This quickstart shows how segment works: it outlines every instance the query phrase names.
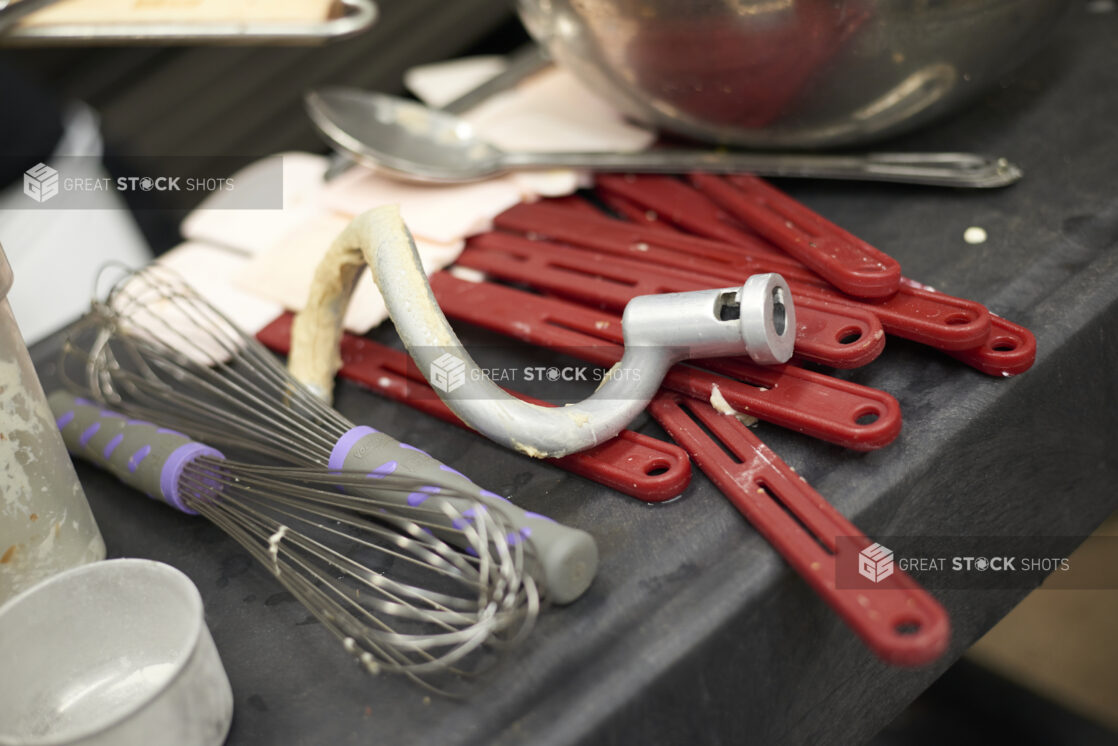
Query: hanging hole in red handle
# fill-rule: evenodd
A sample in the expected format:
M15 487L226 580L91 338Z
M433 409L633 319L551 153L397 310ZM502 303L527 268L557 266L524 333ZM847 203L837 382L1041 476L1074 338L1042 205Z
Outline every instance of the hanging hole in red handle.
M1017 349L1019 343L1015 339L1007 337L999 337L992 341L992 349L997 352L1011 352Z
M967 324L971 322L971 317L961 313L949 314L944 320L947 325L955 326L959 326Z
M857 411L854 420L856 424L865 426L875 423L881 416L877 410L870 408L864 408Z
M921 621L913 618L903 618L894 622L893 627L894 631L899 635L904 636L912 636L918 634L922 627Z
M840 344L847 345L855 343L862 338L862 333L860 329L853 327L845 327L836 333L836 339Z
M665 473L669 470L671 465L666 461L661 459L657 459L649 462L644 468L644 473L649 476L657 476Z

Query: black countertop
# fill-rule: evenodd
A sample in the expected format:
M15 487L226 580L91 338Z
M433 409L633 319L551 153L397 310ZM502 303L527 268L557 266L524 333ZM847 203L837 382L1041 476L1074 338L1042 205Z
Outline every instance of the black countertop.
M1027 589L934 591L951 615L954 635L949 653L934 666L910 671L879 663L698 472L682 499L652 507L496 446L343 382L336 403L344 414L421 446L491 489L596 535L602 554L600 572L588 594L571 606L547 610L529 643L515 650L463 702L430 697L398 678L368 677L274 580L216 528L137 496L108 476L82 463L78 470L112 556L139 556L168 562L189 574L201 589L210 626L233 685L237 706L228 744L852 743L880 729L1027 593ZM762 424L756 433L867 534L872 535L1087 535L1118 505L1118 230L1118 15L1077 12L1040 54L966 112L891 147L972 150L1005 155L1024 167L1026 179L1010 189L982 193L872 185L785 182L783 189L900 260L907 276L974 301L1035 331L1040 351L1034 368L1020 377L994 380L929 349L891 338L880 360L842 376L890 392L901 402L906 426L897 441L874 453L851 452ZM48 390L58 334L32 350ZM983 226L990 240L971 246L961 237L968 226ZM663 437L647 417L636 428Z

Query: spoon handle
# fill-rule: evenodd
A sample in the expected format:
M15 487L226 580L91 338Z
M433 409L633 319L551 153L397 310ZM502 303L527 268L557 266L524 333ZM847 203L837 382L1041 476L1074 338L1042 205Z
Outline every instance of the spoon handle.
M441 107L442 111L461 116L496 95L514 88L527 78L550 65L550 61L545 51L538 44L531 43L511 54L507 57L507 65L503 71Z
M565 153L505 153L501 163L506 169L577 168L601 171L678 173L694 171L718 173L748 172L761 176L873 181L970 188L989 188L1006 186L1019 180L1023 174L1020 168L1005 159L964 153L908 153L834 154L762 153L666 149L635 152Z

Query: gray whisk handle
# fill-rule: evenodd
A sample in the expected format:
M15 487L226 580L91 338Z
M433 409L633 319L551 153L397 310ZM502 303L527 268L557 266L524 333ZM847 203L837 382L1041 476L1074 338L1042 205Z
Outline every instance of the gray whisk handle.
M203 456L222 459L221 453L180 433L148 422L132 419L64 391L57 391L49 397L49 404L70 454L105 468L127 484L186 513L197 514L185 504L181 483L183 471L188 464Z
M365 425L350 429L335 445L329 463L329 469L364 472L371 478L396 473L422 480L429 479L435 484L428 488L422 487L408 495L400 494L401 506L417 507L430 496L438 495L437 484L453 486L477 498L491 511L498 513L514 528L507 538L510 543L529 542L534 549L548 597L555 603L569 603L579 597L589 586L596 572L599 554L595 541L587 532L566 526L544 516L523 510L505 498L481 488L464 475L443 464L423 451ZM463 500L463 510L470 506Z

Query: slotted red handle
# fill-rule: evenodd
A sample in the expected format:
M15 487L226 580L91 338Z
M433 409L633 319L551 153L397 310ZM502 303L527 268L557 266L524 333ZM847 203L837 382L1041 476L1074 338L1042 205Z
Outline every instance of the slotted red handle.
M646 502L659 502L680 495L691 479L690 462L685 452L677 446L630 430L623 430L618 436L593 448L557 459L546 459L549 463ZM406 353L352 334L344 334L340 349L343 362L339 375L451 424L469 429L441 400L419 372L415 369ZM292 314L284 313L259 332L256 337L268 347L282 354L289 352ZM521 395L524 400L539 404L546 403Z
M620 311L634 296L705 289L722 285L718 278L701 277L682 270L675 270L543 241L533 241L508 233L487 233L472 238L457 261L458 265L480 270L505 281L518 282L587 304ZM885 346L884 331L876 316L853 306L794 293L797 321L796 356L800 359L838 368L853 368L869 363L881 353Z
M618 197L632 205L651 210L660 218L671 224L698 235L735 244L751 240L749 232L735 225L736 221L724 210L700 192L671 176L622 174L598 174L594 180L599 192Z
M749 175L719 176L699 173L690 175L693 187L673 177L652 175L601 175L595 180L599 190L653 211L670 223L698 235L736 245L746 245L754 241L751 232L760 235L809 267L837 288L855 297L872 298L888 297L900 287L900 266L893 258L847 232L761 180Z
M943 607L899 568L871 588L839 586L837 560L857 562L856 556L840 556L840 544L856 553L872 543L735 417L721 415L707 404L675 395L660 395L650 406L650 412L679 445L685 448L693 460L756 529L881 659L896 665L923 665L936 659L946 650L950 634L949 620ZM699 423L719 440L711 438ZM734 454L736 461L723 448Z
M722 366L723 370L732 371L733 378L689 365L676 365L667 373L662 386L709 401L717 385L720 394L735 408L756 417L851 449L870 450L890 443L901 431L901 417L899 403L885 392L788 365L761 366L740 358L697 362L706 367ZM559 298L543 297L509 287L464 281L443 271L433 275L430 282L440 305L447 316L538 345L558 349L606 368L620 360L623 353L621 318L608 311L591 309Z
M895 259L839 227L757 177L746 175L735 175L723 178L708 174L691 174L691 182L720 207L736 217L750 228L805 264L841 291L857 297L886 298L900 289L901 267Z
M682 256L681 262L691 258L701 258L723 263L736 261L741 258L767 258L782 267L781 274L809 271L802 263L788 256L765 241L754 236L743 236L740 243L728 243L665 229L654 224L628 222L611 218L603 214L595 215L565 207L550 200L542 200L537 202L516 204L494 218L494 227L501 230L543 237L562 242L610 253L624 252L644 259L650 247Z
M982 346L990 333L990 316L982 304L904 283L894 295L882 300L857 299L840 293L802 264L751 238L738 246L668 231L648 225L634 225L606 217L583 213L573 214L569 210L546 203L517 205L496 218L495 224L504 229L537 236L637 261L694 272L712 278L735 282L757 272L780 272L797 295L856 306L877 316L886 333L945 350L964 350Z
M666 221L655 210L647 209L624 196L599 189L596 193L602 204L618 215L628 220L639 224L652 226L675 232L679 230Z

